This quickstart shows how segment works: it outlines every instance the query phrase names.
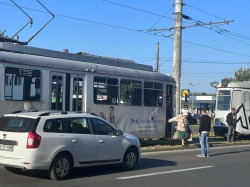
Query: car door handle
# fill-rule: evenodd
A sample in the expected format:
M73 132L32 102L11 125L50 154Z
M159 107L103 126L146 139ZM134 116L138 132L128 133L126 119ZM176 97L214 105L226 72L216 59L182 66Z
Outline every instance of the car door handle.
M72 142L73 143L77 143L77 139L73 139Z
M99 140L99 143L104 143L104 141L103 140Z

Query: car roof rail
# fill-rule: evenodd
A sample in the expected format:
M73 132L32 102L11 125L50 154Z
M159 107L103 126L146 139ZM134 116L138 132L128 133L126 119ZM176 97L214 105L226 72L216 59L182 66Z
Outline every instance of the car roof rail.
M44 112L40 114L38 115L40 116L47 116L51 114L51 112Z
M80 112L82 113L90 115L99 116L97 114L90 112Z
M14 111L10 114L14 114L24 112L21 110L17 110L19 111Z
M19 110L17 111L13 111L12 114L20 113L31 112L38 112L38 110Z

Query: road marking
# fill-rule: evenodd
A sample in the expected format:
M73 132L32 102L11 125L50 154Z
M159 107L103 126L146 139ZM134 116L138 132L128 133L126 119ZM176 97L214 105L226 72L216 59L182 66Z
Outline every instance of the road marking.
M116 178L116 179L121 180L129 179L138 178L151 176L160 175L172 173L182 172L194 170L198 170L210 168L215 167L213 166L204 166L202 167L198 167L192 168L182 169L169 171L161 172L153 173L138 175L123 177Z

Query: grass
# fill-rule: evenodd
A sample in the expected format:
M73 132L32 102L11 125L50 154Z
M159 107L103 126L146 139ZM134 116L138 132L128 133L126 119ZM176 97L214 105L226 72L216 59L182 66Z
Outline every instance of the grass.
M144 140L142 143L141 151L147 151L166 150L173 150L180 149L184 148L181 145L181 140L160 139L154 139L150 140ZM209 136L209 143L210 147L224 146L237 145L246 144L250 144L250 138L248 137L241 139L237 137L234 139L236 140L234 144L227 142L225 138L221 137L216 137L212 131ZM198 133L197 135L197 130L196 133L193 133L193 135L192 141L188 142L188 148L196 148L200 147ZM195 127L192 127L193 132L194 132L197 127L193 126Z

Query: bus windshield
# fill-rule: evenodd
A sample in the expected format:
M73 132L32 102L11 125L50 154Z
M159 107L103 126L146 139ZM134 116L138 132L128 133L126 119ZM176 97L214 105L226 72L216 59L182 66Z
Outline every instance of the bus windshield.
M230 110L230 103L231 97L230 90L221 90L218 92L217 105L217 110Z

